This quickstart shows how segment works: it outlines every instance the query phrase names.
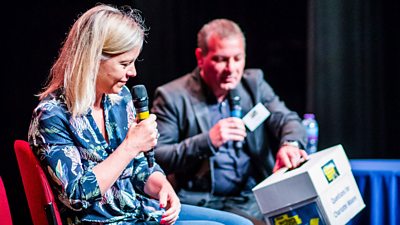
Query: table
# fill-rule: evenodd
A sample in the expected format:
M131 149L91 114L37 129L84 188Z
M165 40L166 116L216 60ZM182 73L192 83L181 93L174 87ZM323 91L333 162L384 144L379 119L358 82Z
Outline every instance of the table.
M351 159L350 162L352 169L352 171L366 206L359 214L348 223L353 225L357 224L364 225L400 225L400 159Z

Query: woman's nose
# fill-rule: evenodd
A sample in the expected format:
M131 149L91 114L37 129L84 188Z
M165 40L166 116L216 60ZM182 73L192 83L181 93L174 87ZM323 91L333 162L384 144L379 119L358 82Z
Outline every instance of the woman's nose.
M136 70L135 66L130 66L132 67L128 68L127 73L127 75L131 77L135 77L137 74L136 75Z

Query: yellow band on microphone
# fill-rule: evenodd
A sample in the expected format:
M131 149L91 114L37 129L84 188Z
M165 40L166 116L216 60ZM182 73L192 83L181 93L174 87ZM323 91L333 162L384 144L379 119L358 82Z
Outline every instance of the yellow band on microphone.
M140 120L143 120L148 118L149 116L149 111L144 111L146 112L141 112L137 114L137 118Z

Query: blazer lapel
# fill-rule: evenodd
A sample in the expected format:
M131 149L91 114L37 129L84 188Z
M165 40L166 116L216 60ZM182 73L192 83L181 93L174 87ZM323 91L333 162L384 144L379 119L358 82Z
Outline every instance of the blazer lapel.
M201 132L207 132L211 127L210 120L209 118L210 114L208 108L206 99L202 85L200 76L197 69L196 71L195 69L191 82L189 82L189 90L191 90L191 94L190 98L197 121L200 128Z
M201 132L207 132L211 127L209 119L210 114L207 106L204 102L196 102L198 103L193 103L193 107L196 118L197 118L198 124L201 130Z
M243 116L245 116L252 108L256 103L255 103L248 90L246 92L246 87L240 83L237 88L238 92L241 97L241 102L240 102L242 109ZM257 149L258 144L257 141L259 137L257 138L254 132L247 131L247 135L248 134L245 139L245 141L249 147L249 149Z

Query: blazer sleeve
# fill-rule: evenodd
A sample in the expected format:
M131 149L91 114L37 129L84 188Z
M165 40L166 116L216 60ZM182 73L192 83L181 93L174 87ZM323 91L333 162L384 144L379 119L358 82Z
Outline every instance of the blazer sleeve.
M167 174L188 170L195 167L203 160L214 154L209 137L208 132L201 133L196 125L195 117L193 112L188 94L181 89L175 89L176 85L169 85L171 86L158 87L155 92L155 96L151 110L157 117L158 129L160 133L157 146L154 148L156 160Z
M306 133L304 128L301 123L301 119L296 112L290 110L274 91L272 87L267 83L264 77L262 70L258 69L253 69L248 71L248 80L252 80L253 86L255 82L256 87L252 90L259 90L255 94L260 100L263 104L271 113L269 117L266 122L267 128L280 142L281 144L285 141L290 140L294 140L298 141L303 146L305 146L306 140Z

